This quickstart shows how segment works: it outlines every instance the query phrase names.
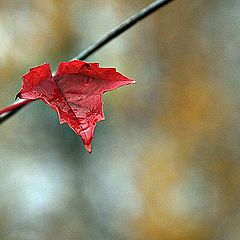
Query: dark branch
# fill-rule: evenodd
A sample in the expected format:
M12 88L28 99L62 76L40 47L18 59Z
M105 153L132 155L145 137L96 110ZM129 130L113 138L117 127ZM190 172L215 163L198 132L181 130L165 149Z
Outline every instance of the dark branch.
M77 56L74 59L84 60L85 59L94 53L99 49L118 36L133 26L138 22L146 17L158 9L169 3L174 0L157 0L152 3L145 8L136 14L132 16L110 31L110 32L96 42L91 45Z
M77 56L73 59L84 60L102 47L121 34L133 26L138 22L157 10L162 7L173 1L174 0L156 0L145 8L140 11L136 14L132 16L113 29L107 34L102 38L88 47L87 49L82 52ZM0 124L2 123L19 111L25 105L21 105L21 106L6 113L0 115ZM28 101L26 104L29 103Z

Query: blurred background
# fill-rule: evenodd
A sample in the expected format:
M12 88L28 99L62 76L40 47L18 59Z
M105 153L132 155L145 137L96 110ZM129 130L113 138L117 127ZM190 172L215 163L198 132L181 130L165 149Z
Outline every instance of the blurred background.
M122 73L136 80L137 84L122 88L104 95L106 121L98 123L93 142L93 151L91 155L86 152L80 139L65 125L60 125L56 114L42 102L37 101L26 106L16 115L0 126L0 239L9 240L79 240L111 240L159 239L176 240L240 240L240 47L240 0L201 0L195 1L177 0L155 13L90 57L89 61L100 62L102 67L115 67ZM20 78L31 67L48 62L55 70L59 62L71 59L118 24L151 2L147 0L84 0L21 0L0 1L0 109L11 104L22 83Z

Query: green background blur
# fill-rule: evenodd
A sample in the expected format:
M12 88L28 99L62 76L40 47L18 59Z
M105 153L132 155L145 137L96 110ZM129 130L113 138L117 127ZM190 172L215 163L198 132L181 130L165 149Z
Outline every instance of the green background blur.
M76 240L80 239L89 240L146 240L236 240L240 239L240 23L240 0L177 0L152 15L93 55L87 60L100 63L104 67L115 67L122 73L136 80L136 84L107 93L104 97L106 121L98 123L93 142L93 154L87 154L80 140L66 125L60 125L56 114L40 101L29 104L0 127L0 239L9 240ZM122 21L151 2L146 0L40 0L0 0L0 108L10 105L21 86L21 77L31 67L48 62L55 70L59 62L71 59Z

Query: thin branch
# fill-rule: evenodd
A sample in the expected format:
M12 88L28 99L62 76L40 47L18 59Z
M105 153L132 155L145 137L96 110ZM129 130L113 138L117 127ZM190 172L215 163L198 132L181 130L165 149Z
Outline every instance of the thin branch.
M157 0L152 3L140 11L136 14L132 16L113 29L107 34L96 42L91 45L77 56L74 59L84 60L85 59L94 53L99 49L118 36L133 26L138 22L146 17L155 11L169 3L174 0Z
M173 1L174 0L157 0L152 3L134 15L129 18L113 29L107 34L96 42L91 45L77 56L73 59L84 60L91 55L108 43L133 26L138 22L157 10L162 7ZM25 101L19 101L19 100L14 103L8 107L1 110L0 111L0 124L2 123L19 111L20 109L30 102L31 102L31 100Z

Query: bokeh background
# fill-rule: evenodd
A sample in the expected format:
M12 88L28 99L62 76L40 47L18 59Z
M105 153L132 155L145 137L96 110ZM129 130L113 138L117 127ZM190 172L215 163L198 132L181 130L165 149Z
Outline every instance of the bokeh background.
M106 121L98 123L93 142L93 154L86 153L80 139L65 125L60 125L57 116L42 102L34 102L25 107L16 115L0 126L0 240L79 240L137 239L198 240L240 240L240 32L240 0L234 0L177 0L155 13L90 57L89 61L100 62L102 67L115 67L124 74L136 80L137 84L122 88L104 95ZM47 62L55 69L59 62L71 59L115 26L148 4L150 0L70 0L8 0L0 0L0 108L10 105L21 86L20 76L26 73L29 68Z

